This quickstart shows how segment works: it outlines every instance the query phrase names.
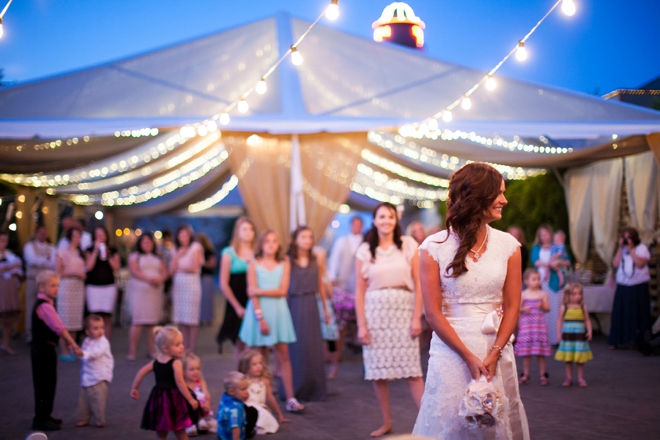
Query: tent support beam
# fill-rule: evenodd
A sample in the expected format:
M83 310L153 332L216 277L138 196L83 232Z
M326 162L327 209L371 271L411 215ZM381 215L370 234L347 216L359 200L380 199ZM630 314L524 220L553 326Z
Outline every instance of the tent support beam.
M550 168L562 187L565 191L567 189L565 180L559 172L556 166L551 166Z

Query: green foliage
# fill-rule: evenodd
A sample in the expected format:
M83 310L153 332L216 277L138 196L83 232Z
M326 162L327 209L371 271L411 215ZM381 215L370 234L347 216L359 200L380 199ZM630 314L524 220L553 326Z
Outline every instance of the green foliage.
M534 241L536 230L540 224L546 223L554 228L563 230L567 235L567 247L569 242L568 235L569 222L564 190L553 173L549 172L523 181L508 181L505 195L509 203L503 210L503 216L501 220L491 223L494 228L505 230L512 225L520 226L524 231L528 246Z

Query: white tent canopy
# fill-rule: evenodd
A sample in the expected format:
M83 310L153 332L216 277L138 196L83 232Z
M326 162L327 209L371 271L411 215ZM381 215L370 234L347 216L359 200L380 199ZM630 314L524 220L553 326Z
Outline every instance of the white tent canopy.
M456 110L450 123L439 121L439 135L419 139L405 138L397 133L397 127L425 119L445 107L482 78L485 73L428 57L416 50L371 41L319 25L297 47L305 62L295 68L287 59L268 79L268 90L264 95L252 94L247 101L251 109L244 115L234 111L224 133L260 134L264 139L278 135L361 134L365 142L352 189L372 197L393 196L417 200L437 200L451 172L467 160L479 160L513 166L508 175L529 172L516 167L568 167L649 150L646 134L660 131L660 113L579 93L498 76L495 91L478 90L472 97L471 111ZM225 189L236 171L228 165L224 139L219 137L199 148L203 135L179 134L179 128L217 114L257 82L264 73L311 23L282 14L159 50L78 71L0 89L0 142L2 179L24 185L55 188L61 194L90 196L73 200L80 202L111 197L135 197L130 206L134 214L179 209ZM380 184L377 195L370 186ZM515 147L523 144L529 147L529 151Z

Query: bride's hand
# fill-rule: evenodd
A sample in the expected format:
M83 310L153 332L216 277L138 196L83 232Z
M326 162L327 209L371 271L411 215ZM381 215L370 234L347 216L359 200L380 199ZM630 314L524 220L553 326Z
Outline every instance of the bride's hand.
M484 360L483 363L485 367L488 371L489 376L488 380L489 380L496 375L497 365L499 358L499 352L496 350L491 350Z
M468 368L473 379L478 380L482 374L486 376L489 381L491 377L489 372L483 362L476 356L472 354L470 358L465 361Z

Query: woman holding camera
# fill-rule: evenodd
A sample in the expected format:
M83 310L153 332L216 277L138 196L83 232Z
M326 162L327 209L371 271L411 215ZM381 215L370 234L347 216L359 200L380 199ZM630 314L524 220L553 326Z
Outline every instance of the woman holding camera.
M648 340L650 335L650 304L649 283L650 277L648 265L650 253L647 247L640 242L639 235L635 228L627 227L623 232L618 242L618 248L612 262L613 267L617 270L616 275L617 286L612 310L611 327L609 337L610 350L621 346L628 346Z

